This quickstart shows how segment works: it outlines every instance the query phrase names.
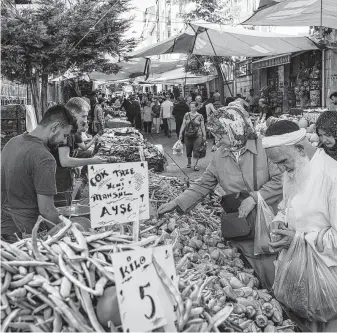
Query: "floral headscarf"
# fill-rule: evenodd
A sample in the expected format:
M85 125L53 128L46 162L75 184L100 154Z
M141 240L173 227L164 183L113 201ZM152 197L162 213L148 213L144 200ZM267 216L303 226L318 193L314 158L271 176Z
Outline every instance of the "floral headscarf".
M326 111L321 114L317 120L316 125L316 131L318 135L318 129L324 130L327 134L333 136L337 142L337 112L335 111ZM337 160L337 143L331 148L327 148L323 143L322 147L326 153L334 159Z
M245 145L248 139L256 139L256 134L254 131L252 123L250 119L244 116L245 111L240 105L237 104L226 107L219 108L216 112L212 114L208 120L207 127L211 132L220 136L224 135L228 135L230 142L230 151L236 151L242 149Z

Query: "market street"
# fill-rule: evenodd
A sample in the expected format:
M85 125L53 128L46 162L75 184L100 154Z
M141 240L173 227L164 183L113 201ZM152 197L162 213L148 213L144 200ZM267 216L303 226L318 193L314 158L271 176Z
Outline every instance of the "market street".
M1 121L0 332L122 333L145 332L225 332L256 333L337 332L337 0L3 0L1 6Z

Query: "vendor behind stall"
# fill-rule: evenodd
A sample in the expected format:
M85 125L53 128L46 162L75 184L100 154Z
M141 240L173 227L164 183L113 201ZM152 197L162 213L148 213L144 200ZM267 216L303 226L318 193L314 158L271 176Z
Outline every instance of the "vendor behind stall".
M56 177L57 193L54 198L56 207L67 206L71 204L73 187L73 168L78 167L95 164L100 164L104 162L100 157L84 158L74 158L74 152L83 142L80 134L87 124L87 119L90 106L81 98L75 97L70 99L66 105L70 110L76 119L77 121L79 133L69 136L66 143L51 151L57 163Z
M160 207L157 213L162 214L176 209L185 212L191 209L213 191L218 184L222 187L226 194L236 197L237 193L245 197L239 206L239 216L248 218L253 231L255 220L252 214L257 202L257 192L261 195L268 205L275 209L282 198L282 176L280 170L267 157L260 139L258 139L251 126L251 122L244 115L244 109L238 104L230 106L221 108L209 118L208 127L219 142L220 146L214 155L202 178L173 201ZM235 235L232 231L231 236L233 244L239 247L242 252L259 276L264 285L271 287L274 279L274 267L273 262L277 257L272 254L266 254L254 256L254 241L251 235L239 239L235 237L241 235ZM225 225L224 229L232 228Z
M56 168L56 162L49 150L54 148L61 144L65 144L71 132L77 130L77 124L70 111L65 106L57 105L48 109L45 113L41 121L38 125L32 132L23 134L15 137L8 142L2 150L1 167L1 238L8 242L14 242L28 234L31 234L39 215L41 215L50 221L56 224L60 223L57 210L54 205L53 197L56 192L55 172Z
M337 289L336 285L337 277L337 162L326 154L324 150L313 147L306 138L306 130L299 128L297 124L287 120L282 120L271 125L266 132L266 136L262 141L268 157L284 172L283 200L279 206L280 210L274 220L273 236L279 237L269 244L277 251L281 251L276 263L275 283L273 287L276 298L300 316L308 320L313 331L318 331L332 332L337 330Z

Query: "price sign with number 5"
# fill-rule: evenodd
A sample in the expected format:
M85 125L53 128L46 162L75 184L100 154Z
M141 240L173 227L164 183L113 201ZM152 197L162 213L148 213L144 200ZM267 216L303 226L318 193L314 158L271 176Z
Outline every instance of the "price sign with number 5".
M149 248L140 250L117 253L113 255L113 263L115 271L116 284L120 313L123 326L124 332L147 332L166 325L167 321L159 294L161 283L154 266L152 262L153 249Z

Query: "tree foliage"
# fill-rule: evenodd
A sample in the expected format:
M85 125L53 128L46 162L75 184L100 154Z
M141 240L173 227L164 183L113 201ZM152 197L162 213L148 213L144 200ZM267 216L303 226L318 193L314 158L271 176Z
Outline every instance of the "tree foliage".
M131 18L124 18L123 14L127 13L130 9L130 0L108 0L104 1L94 0L36 0L33 6L29 6L25 9L17 11L14 6L6 5L2 7L1 30L1 53L2 61L1 65L2 75L13 81L31 84L41 78L45 89L49 76L53 74L59 75L70 69L78 72L102 71L108 74L118 72L119 66L111 63L107 56L117 57L132 50L135 45L135 39L124 39L124 34L129 27Z
M232 15L225 15L224 11L225 11L224 1L220 0L192 0L192 9L187 13L182 14L182 17L185 22L189 22L197 20L202 20L218 24L231 24L233 21ZM191 3L191 0L179 0L185 5Z
M225 15L225 11L226 9L222 0L193 0L193 9L182 15L182 17L186 23L201 20L212 23L228 25L232 24L234 20L233 12L231 11ZM233 61L231 57L211 56L204 56L189 54L185 66L185 71L194 73L195 74L208 75L215 71L217 72L220 82L221 99L224 97L223 78L223 74L221 69L221 65L226 63L230 65ZM190 0L179 0L184 4L190 3Z

